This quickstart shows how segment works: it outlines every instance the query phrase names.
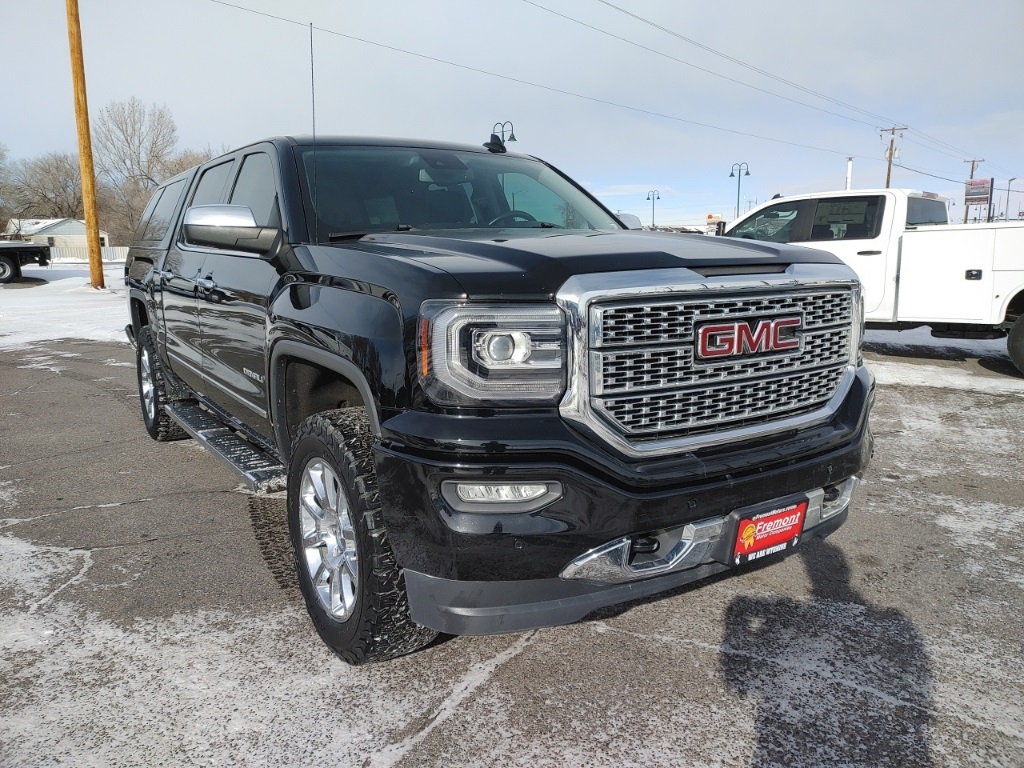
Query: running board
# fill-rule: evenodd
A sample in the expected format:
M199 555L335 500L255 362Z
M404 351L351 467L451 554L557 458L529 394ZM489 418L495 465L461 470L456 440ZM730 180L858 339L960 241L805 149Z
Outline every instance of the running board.
M165 405L165 410L174 421L239 475L248 488L255 493L266 493L285 489L287 476L286 468L274 458L227 427L210 413L191 400L173 402Z

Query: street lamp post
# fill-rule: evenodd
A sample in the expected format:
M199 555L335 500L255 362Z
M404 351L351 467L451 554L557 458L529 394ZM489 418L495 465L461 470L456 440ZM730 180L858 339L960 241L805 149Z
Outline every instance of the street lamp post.
M750 176L748 165L745 161L742 163L734 163L730 172L729 177L737 177L737 197L735 218L738 219L739 215L741 182L742 176Z
M503 144L505 143L506 125L508 129L508 141L515 142L516 140L514 133L513 125L511 121L500 122L495 123L492 129L492 133L496 134L500 134L501 140Z
M1017 177L1013 177L1009 179L1007 186L1007 196L1005 214L1005 220L1009 222L1010 208L1010 196L1011 188L1012 181L1016 180Z
M660 199L660 196L658 190L650 190L648 193L647 200L650 200L652 204L652 216L651 225L652 231L655 227L654 215L655 211L655 200Z

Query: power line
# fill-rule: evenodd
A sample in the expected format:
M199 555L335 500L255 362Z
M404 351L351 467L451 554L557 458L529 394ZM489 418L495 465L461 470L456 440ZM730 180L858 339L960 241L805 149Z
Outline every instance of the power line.
M889 123L899 122L863 109L781 77L754 65L746 62L672 30L614 4L608 0L596 0L604 5L647 25L740 66L755 72L763 76L845 108L877 119Z
M804 144L797 142L761 135L687 119L672 115L583 94L490 71L386 44L280 16L252 9L223 0L208 0L213 3L305 28L312 28L323 33L424 60L429 61L547 91L642 114L740 136L816 151L850 157L849 152ZM859 159L878 161L876 157L852 155Z
M338 31L274 14L256 10L225 0L208 0L210 2L244 12L308 29L314 29L323 33L345 39L427 61L441 64L477 74L495 78L583 100L654 117L739 136L820 152L876 162L883 162L878 158L873 156L853 155L846 151L831 149L752 133L687 119L673 115L617 102L526 80L425 54L344 33ZM793 86L812 94L820 96L843 106L870 116L874 115L836 100L792 83ZM665 29L665 31L697 46L706 49L731 60L732 58L703 45ZM598 1L654 26L660 29L664 29L660 26L647 21L604 0ZM556 13L527 0L523 0L540 9ZM756 67L739 62L749 68L759 71ZM775 78L787 84L791 83L781 78ZM663 55L652 49L648 50ZM633 43L620 37L623 41ZM779 96L784 99L788 97Z
M963 179L952 179L932 173L908 167L901 164L897 164L896 167L906 171L953 183L958 184L963 184Z
M837 112L829 110L759 87L700 66L692 63L587 23L583 21L538 4L532 0L520 0L524 3L578 25L646 51L720 79L811 109L865 125L875 127L875 123L865 121Z
M859 113L893 124L901 122L876 114L781 77L755 65L746 62L686 36L606 0L596 0L600 3L640 22L740 66L766 77L827 101ZM916 134L934 143L948 148L956 152L958 156L971 153L935 138L917 129L907 128Z

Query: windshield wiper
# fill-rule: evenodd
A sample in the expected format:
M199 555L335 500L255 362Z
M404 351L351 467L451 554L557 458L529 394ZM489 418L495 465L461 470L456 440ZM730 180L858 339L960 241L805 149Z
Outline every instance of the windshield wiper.
M398 224L392 229L355 230L349 231L330 233L328 236L328 243L340 242L350 240L357 240L369 235L390 232L408 232L414 229L411 225L405 224Z

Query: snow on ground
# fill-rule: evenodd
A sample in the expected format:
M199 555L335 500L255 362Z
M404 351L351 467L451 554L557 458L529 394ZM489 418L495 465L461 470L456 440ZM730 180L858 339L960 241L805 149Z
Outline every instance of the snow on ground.
M25 280L0 287L0 349L25 348L36 342L64 338L72 338L99 341L128 341L123 329L129 321L125 293L123 261L103 264L105 289L95 289L91 286L88 263L61 263L51 269L32 266L22 267Z

